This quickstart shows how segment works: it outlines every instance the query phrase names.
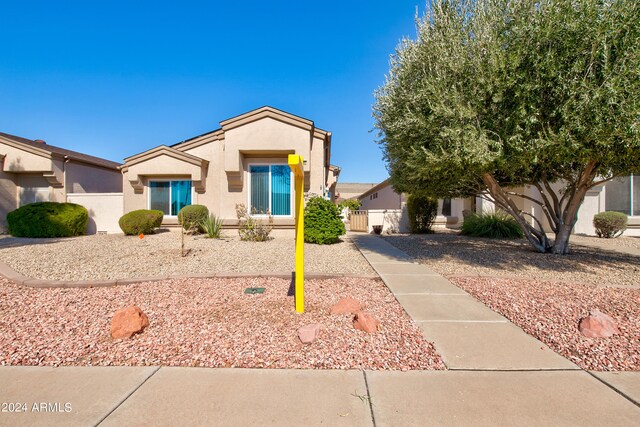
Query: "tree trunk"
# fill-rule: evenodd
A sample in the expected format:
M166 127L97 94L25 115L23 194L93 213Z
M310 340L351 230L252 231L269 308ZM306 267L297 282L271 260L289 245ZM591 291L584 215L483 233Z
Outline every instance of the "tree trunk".
M551 246L547 237L543 230L538 230L534 227L525 219L520 210L506 192L499 184L491 174L484 174L482 178L490 193L498 205L512 216L520 225L526 238L536 251L543 253L549 252Z
M565 255L569 253L569 240L575 221L570 224L562 224L559 228L558 232L555 237L554 243L550 251L554 254Z
M551 250L552 253L565 255L569 253L569 240L578 217L578 211L582 204L588 190L593 184L596 175L597 165L594 161L588 161L574 186L575 190L571 196L567 201L566 207L562 213L561 222L557 230L554 244Z

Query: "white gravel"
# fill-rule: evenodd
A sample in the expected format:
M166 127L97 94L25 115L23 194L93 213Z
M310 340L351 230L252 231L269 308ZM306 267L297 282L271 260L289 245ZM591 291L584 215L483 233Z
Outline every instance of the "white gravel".
M0 260L27 277L50 280L101 280L162 277L181 275L199 275L219 273L288 273L294 270L294 238L278 237L266 242L254 242L240 241L236 232L228 230L224 239L206 239L203 235L185 236L185 249L189 250L187 256L181 257L181 241L179 230L165 230L156 234L146 235L142 240L137 236L125 236L121 234L81 236L72 238L44 239L17 238L6 236L0 237ZM305 244L305 269L306 273L333 274L375 275L374 271L350 240L343 236L343 241L332 245Z
M0 278L0 365L143 365L272 368L350 369L445 369L433 347L380 280L357 278L341 278L305 281L306 311L302 314L295 313L293 297L287 296L291 281L277 278L229 278L167 280L104 288L38 289L21 287ZM110 320L117 310L128 305L137 305L149 316L150 326L130 339L113 340L110 335ZM329 315L330 306L343 297L354 297L364 304L364 309L382 322L380 332L371 335L352 328L352 315ZM302 344L296 334L300 326L320 322L325 328L312 344ZM265 287L265 294L247 295L242 292L247 287Z

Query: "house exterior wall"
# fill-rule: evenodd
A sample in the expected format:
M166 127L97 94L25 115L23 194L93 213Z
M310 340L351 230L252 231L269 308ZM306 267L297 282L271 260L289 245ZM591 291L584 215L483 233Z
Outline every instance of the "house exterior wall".
M0 156L2 160L2 170L0 174L0 226L6 226L6 214L25 204L42 201L65 202L68 191L85 192L89 191L98 192L121 191L123 178L118 170L76 161L59 153L53 154L45 143L36 146L3 137L0 143Z
M27 147L23 149L17 146L0 143L0 153L6 157L3 166L3 171L8 172L46 172L52 170L52 160L46 152L33 147Z
M607 211L606 200L606 191L607 183L591 188L587 193L583 202L578 211L578 218L572 233L595 236L595 229L593 225L593 218L595 214ZM553 233L552 229L541 207L533 201L516 196L512 196L512 199L521 210L526 213L525 217L529 223L538 229L541 229L540 224L546 233ZM640 236L640 217L636 216L629 216L628 227L624 234L627 236ZM526 186L510 189L511 191L518 192L537 200L543 200L540 194L535 186ZM477 213L490 212L495 211L495 206L492 202L485 199L477 198ZM560 194L564 184L560 182L550 184L555 194ZM535 217L539 222L535 221L532 217Z
M65 164L65 188L67 193L117 193L122 192L122 174L117 170L98 167L79 162L70 161Z
M6 217L7 213L17 208L18 187L16 181L16 175L14 174L5 172L0 167L0 228L6 228Z
M404 195L396 193L391 185L387 185L366 195L360 199L362 204L360 210L381 209L402 209L402 206L406 203L406 199Z
M118 222L123 212L123 194L113 192L109 193L67 193L67 202L82 205L87 209L89 217L86 234L107 233L121 233Z
M122 169L124 185L123 190L124 212L140 209L149 209L149 180L174 178L191 179L194 189L191 204L200 204L205 206L228 226L237 226L236 205L243 204L249 208L250 202L250 165L277 164L288 165L288 154L298 154L304 156L305 192L309 195L325 195L327 191L328 161L327 156L330 133L316 129L313 122L265 107L222 122L220 129L169 147L159 147L126 159ZM273 216L274 227L294 228L293 208L291 216ZM175 217L165 216L164 225L177 223ZM193 184L196 179L200 182L199 187Z

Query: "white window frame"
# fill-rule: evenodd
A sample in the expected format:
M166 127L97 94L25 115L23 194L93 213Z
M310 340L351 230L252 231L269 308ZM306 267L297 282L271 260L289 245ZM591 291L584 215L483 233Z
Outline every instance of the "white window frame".
M150 182L161 182L184 181L191 181L191 205L195 204L195 193L193 184L193 180L190 178L155 178L147 180L147 208L151 210L151 203L150 199L151 189ZM169 212L170 208L172 192L171 186L169 186ZM164 218L177 218L177 215L163 215Z
M633 215L633 210L635 198L634 195L634 182L633 178L636 177L640 176L640 175L638 175L630 174L626 176L624 175L619 178L622 178L629 177L629 185L630 197L628 209L627 213L630 218L640 218L640 215ZM605 210L607 209L606 202L605 204Z
M20 186L18 194L18 201L19 207L24 206L28 204L40 202L47 202L51 201L50 186L42 187L24 187ZM33 200L28 201L23 204L23 199L24 193L28 192L33 193ZM43 200L38 200L38 195L41 195Z
M247 206L248 214L257 218L265 218L269 216L266 214L252 214L251 197L251 166L269 166L268 193L268 200L269 210L272 210L271 166L290 166L286 163L255 162L247 164L247 177L248 175L247 184ZM281 218L293 218L294 208L294 193L295 189L293 172L290 169L290 215L277 215L271 214L272 217Z
M630 205L629 207L630 211L630 215L628 215L632 217L636 217L639 215L633 215L634 203L634 174L630 174Z

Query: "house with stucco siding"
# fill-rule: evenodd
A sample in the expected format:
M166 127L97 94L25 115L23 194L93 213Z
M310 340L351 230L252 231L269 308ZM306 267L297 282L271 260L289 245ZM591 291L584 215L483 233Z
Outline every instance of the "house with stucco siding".
M66 202L69 194L118 193L122 191L122 179L118 163L51 145L42 140L33 140L0 132L0 214L0 226L6 226L6 214L28 203L47 201Z
M184 206L194 204L204 205L228 226L237 226L235 205L243 204L259 218L268 212L272 215L274 228L293 228L295 224L293 178L287 162L289 154L303 155L304 161L304 190L307 195L319 195L327 197L334 193L340 169L330 164L331 132L316 127L313 121L271 107L266 106L220 122L218 129L169 146L162 145L127 158L121 168L123 181L124 213L139 209L157 209L164 212L163 226L177 225L177 213Z

